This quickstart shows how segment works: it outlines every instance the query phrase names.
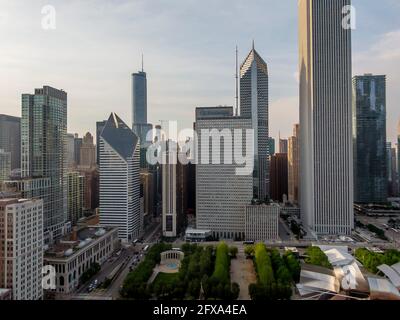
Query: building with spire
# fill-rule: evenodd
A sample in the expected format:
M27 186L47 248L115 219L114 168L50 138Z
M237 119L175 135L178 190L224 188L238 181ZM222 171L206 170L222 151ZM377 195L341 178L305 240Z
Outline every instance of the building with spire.
M140 148L139 139L135 133L113 112L109 118L100 136L100 224L103 226L109 226L118 227L119 238L124 242L128 242L140 237L142 233L143 221L140 205L140 170L139 166L140 154Z
M147 75L145 71L144 73L143 57L142 55L142 67L141 71L132 74L132 129L135 134L139 137L140 141L141 149L142 147L140 158L141 159L140 164L141 168L147 168L146 153L147 148L152 141L146 141L147 133L152 129L152 125L148 123L147 114Z
M268 146L269 129L268 118L269 113L268 70L267 64L261 57L255 49L254 42L251 50L242 64L240 68L240 117L251 119L252 127L255 131L254 142L254 153L253 196L258 199L264 200L268 197L267 193L269 180L268 155L269 155Z

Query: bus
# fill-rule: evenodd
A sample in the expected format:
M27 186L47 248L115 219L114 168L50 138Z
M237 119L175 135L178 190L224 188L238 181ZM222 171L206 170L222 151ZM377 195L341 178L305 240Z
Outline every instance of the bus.
M150 245L146 245L143 250L143 252L146 252L148 250L149 246Z
M253 241L244 241L243 244L246 245L254 245L255 242Z

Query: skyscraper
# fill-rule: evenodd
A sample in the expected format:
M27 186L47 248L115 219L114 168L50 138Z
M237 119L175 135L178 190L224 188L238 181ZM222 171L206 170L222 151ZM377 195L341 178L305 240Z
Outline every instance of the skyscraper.
M288 151L288 141L287 139L283 139L279 138L279 153L286 153L287 155Z
M118 227L119 237L123 241L128 242L141 235L142 231L143 219L141 215L140 200L139 154L140 148L138 137L133 132L115 113L112 113L109 118L100 136L100 224L104 226L113 226Z
M92 214L97 207L98 209L99 203L99 173L97 167L85 167L79 166L77 171L78 171L80 175L84 177L84 193L83 200L84 198L84 203L83 207L86 213Z
M147 148L150 143L146 139L147 133L152 129L152 125L147 123L147 76L143 69L142 65L142 71L137 72L132 74L132 129L135 134L140 138L140 144L142 149L140 156L140 164L141 168L147 168L146 153Z
M181 165L177 163L173 163L172 159L177 156L177 149L172 146L177 143L171 140L167 140L166 143L165 157L166 163L162 163L162 231L164 237L176 237L179 231L179 221L182 214L182 201L181 203L182 192L179 181Z
M74 162L76 166L80 165L80 150L82 145L83 139L79 137L80 136L76 133L75 132L74 139Z
M12 290L12 295L14 300L38 300L42 298L43 290L42 286L43 246L43 201L36 199L21 199L8 198L0 200L0 288L8 288Z
M0 149L2 149L6 152L11 152L11 170L17 169L21 167L21 118L2 114L0 114Z
M0 191L2 186L1 187L2 182L8 179L11 173L11 152L6 152L2 149L0 149Z
M132 128L135 129L135 125L143 124L147 124L147 78L146 74L143 70L132 74Z
M277 153L271 157L270 168L270 196L272 200L280 202L284 202L285 197L287 200L288 190L288 153Z
M96 150L95 146L93 142L93 137L88 131L83 138L82 143L80 147L80 161L79 166L90 168L96 165Z
M299 40L300 108L300 142L301 214L305 228L315 234L350 234L353 228L353 171L351 85L352 70L351 65L351 30L343 27L343 7L351 4L351 0L299 0Z
M67 132L66 139L66 156L65 154L66 160L66 167L67 169L71 169L76 165L75 160L75 138L74 134L68 133Z
M300 128L299 124L295 124L293 130L293 134L288 140L288 200L292 203L299 203L299 161L300 163L299 154L299 142Z
M393 166L392 157L392 146L391 142L386 142L386 161L387 171L386 180L387 194L391 196L392 196L393 182L393 173L392 164Z
M400 197L400 122L399 120L398 128L397 145L397 182L399 190L398 194Z
M47 241L59 237L64 233L64 229L67 218L67 193L65 177L66 169L66 145L65 140L67 132L67 93L47 86L35 90L34 94L22 94L21 145L22 154L21 169L22 181L17 183L25 198L39 197L43 199L44 215L44 227Z
M242 166L232 163L230 164L223 161L219 164L211 163L213 148L206 146L214 139L209 139L203 143L202 131L217 130L220 132L227 129L232 132L236 129L242 129L243 131L241 150L246 150L246 138L245 129L252 129L252 120L249 118L235 117L233 114L233 107L216 107L214 108L196 108L196 122L195 127L198 137L198 151L196 169L196 228L204 230L211 230L213 235L219 238L240 239L244 239L245 225L245 220L244 207L251 202L253 195L253 177L251 174L247 175L236 175L236 169ZM220 150L215 150L216 154L225 155L225 149L229 150L232 146L228 144L229 139L221 139ZM208 162L201 157L203 152L209 155ZM233 148L240 148L237 144Z
M68 172L66 176L67 184L67 200L68 218L70 222L75 226L79 219L83 217L84 197L84 177L78 172Z
M387 179L388 171L386 157L386 76L366 74L362 76L355 76L353 79L353 128L354 150L354 200L358 203L383 203L387 201L388 192L387 183Z
M392 148L391 151L391 163L392 177L392 181L391 188L389 194L389 196L393 197L397 197L399 192L399 188L397 176L397 161L396 148Z
M269 137L268 140L268 144L269 156L271 156L275 154L275 139L271 137Z
M240 115L242 118L251 119L252 127L255 131L254 144L254 150L255 156L254 165L254 174L253 191L254 197L263 200L267 197L267 187L269 170L268 167L268 139L269 135L268 118L269 107L268 76L268 66L255 49L254 44L252 49L240 67Z

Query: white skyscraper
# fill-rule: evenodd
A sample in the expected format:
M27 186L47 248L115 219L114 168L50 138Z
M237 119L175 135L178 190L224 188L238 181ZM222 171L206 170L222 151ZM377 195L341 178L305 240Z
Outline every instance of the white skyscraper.
M211 230L214 236L222 238L228 238L232 239L237 238L243 239L245 230L245 206L250 203L253 197L253 177L251 173L248 175L236 175L236 169L242 167L234 163L230 164L224 161L219 164L215 164L211 163L214 153L211 146L212 138L209 139L210 147L207 147L203 150L202 130L218 130L222 135L222 130L227 129L232 132L236 129L243 129L241 150L238 145L234 145L233 152L245 152L246 148L246 135L245 131L252 128L252 120L233 116L233 107L216 107L214 108L196 108L196 124L195 126L198 137L198 147L196 171L196 228L204 230ZM225 149L231 147L227 144L230 139L221 139L220 150L216 151L215 153L225 157ZM209 160L206 164L201 156L204 150L209 156Z
M37 300L42 298L42 277L43 255L43 200L9 199L0 199L0 288L8 288L12 290L12 296L14 300Z
M140 147L138 138L128 126L113 112L109 118L101 134L100 143L100 224L104 226L111 226L118 227L119 231L119 238L124 241L131 241L135 238L140 236L142 231L143 218L141 214L140 205L139 149Z
M353 180L352 131L351 38L351 30L343 25L344 15L342 11L344 7L350 5L350 0L299 0L299 49L300 59L299 63L300 81L300 173L301 187L300 191L301 205L301 214L305 227L317 234L350 234L353 228Z

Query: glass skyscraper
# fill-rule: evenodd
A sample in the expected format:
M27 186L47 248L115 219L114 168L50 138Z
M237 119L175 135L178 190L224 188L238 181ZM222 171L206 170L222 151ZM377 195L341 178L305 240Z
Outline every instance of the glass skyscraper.
M387 201L388 191L388 163L386 147L386 76L366 74L362 76L355 76L353 79L353 122L354 154L354 182L355 202L360 203L383 203Z
M152 129L152 125L147 123L147 78L146 74L143 70L132 74L132 130L140 139L141 150L140 155L140 168L147 168L146 151L148 146L151 142L146 141L146 137L148 132Z
M35 90L34 94L22 94L21 144L21 172L22 180L19 184L24 194L42 198L44 206L44 222L45 236L49 237L50 241L61 236L67 221L67 199L65 174L66 162L67 100L67 93L47 86Z
M267 184L269 180L268 157L269 134L268 125L269 99L268 96L268 68L266 63L261 57L255 49L253 42L253 47L240 68L240 117L250 119L254 130L254 148L255 158L254 162L253 185L253 197L264 201L267 197Z
M21 166L21 137L20 133L21 129L20 125L21 119L17 117L1 114L0 115L0 149L2 149L6 152L11 152L11 169L19 169Z

